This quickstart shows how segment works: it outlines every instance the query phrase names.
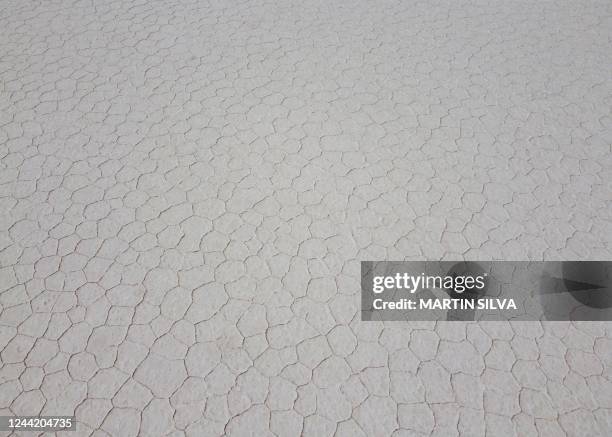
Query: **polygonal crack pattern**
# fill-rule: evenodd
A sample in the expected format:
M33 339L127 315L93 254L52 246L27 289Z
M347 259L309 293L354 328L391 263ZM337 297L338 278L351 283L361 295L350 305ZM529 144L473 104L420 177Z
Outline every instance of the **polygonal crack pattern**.
M359 260L524 260L611 259L612 249L612 56L612 3L606 0L529 2L475 1L188 1L184 0L40 1L4 0L0 12L0 415L77 415L77 435L305 436L579 436L612 435L612 327L605 323L362 323L359 316Z

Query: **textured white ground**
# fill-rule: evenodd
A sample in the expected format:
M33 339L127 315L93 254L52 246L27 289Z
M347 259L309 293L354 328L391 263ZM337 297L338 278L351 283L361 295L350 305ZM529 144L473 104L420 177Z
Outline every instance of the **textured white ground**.
M612 436L612 323L364 323L359 320L359 260L549 260L612 259L612 4L609 0L499 1L364 1L0 0L0 414L77 414L78 432L66 435L313 436Z

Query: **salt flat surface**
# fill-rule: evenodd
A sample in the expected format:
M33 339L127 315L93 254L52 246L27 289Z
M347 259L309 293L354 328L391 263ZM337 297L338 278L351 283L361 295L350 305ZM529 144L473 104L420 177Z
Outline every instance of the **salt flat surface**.
M65 1L3 0L0 9L0 414L77 414L78 431L69 435L310 436L612 436L612 325L601 323L364 323L359 320L359 260L551 260L612 259L612 3L608 1L199 1L165 0Z

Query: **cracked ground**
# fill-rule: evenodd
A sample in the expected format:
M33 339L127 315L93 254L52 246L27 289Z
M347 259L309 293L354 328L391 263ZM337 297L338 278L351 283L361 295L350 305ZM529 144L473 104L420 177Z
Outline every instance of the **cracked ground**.
M78 436L485 436L612 436L612 327L609 323L532 322L510 323L360 322L360 260L612 260L612 3L605 1L267 1L114 0L110 1L1 0L0 9L0 415L76 415Z

